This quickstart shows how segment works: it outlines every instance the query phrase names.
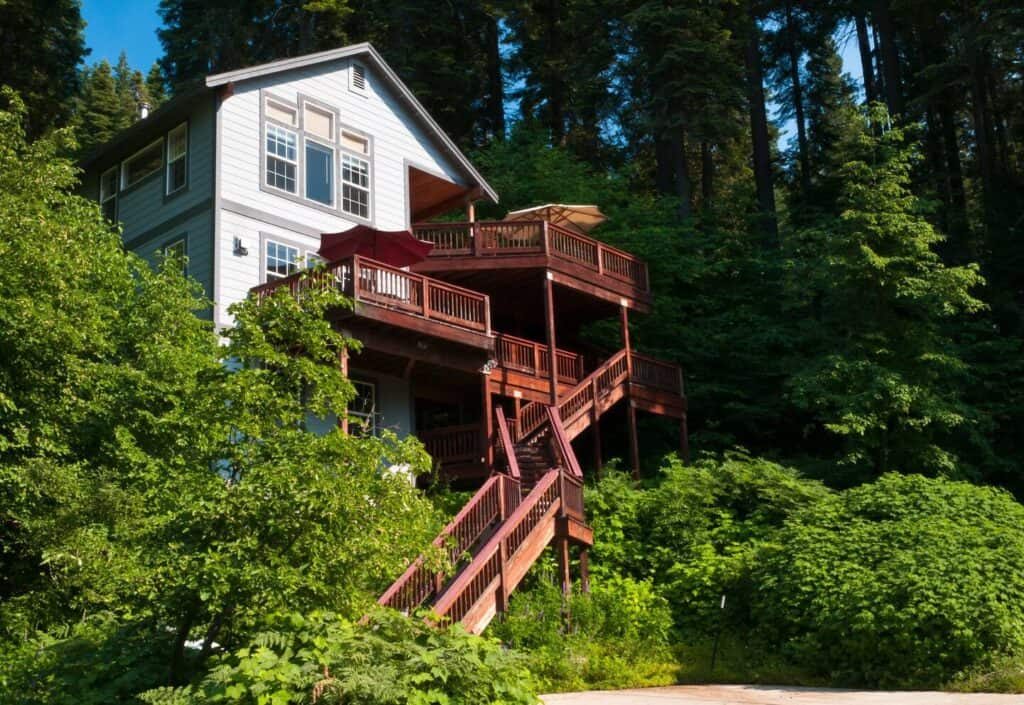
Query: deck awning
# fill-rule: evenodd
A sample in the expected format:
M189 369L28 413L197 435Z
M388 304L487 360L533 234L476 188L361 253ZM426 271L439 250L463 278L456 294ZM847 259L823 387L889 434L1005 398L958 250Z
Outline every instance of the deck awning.
M553 224L561 226L583 234L588 233L607 219L596 205L545 204L543 205L509 212L505 217L505 221L528 220L545 220Z
M406 267L424 260L433 248L433 243L419 240L408 230L388 231L379 230L363 225L358 225L346 231L322 234L318 255L329 261L333 261L357 255L364 256L395 267Z

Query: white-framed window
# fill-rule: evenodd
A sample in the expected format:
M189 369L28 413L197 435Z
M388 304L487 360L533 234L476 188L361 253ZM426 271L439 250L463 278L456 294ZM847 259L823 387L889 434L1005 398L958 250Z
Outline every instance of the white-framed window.
M335 142L335 117L332 111L304 102L303 129L306 134L317 138L322 141Z
M334 158L335 152L333 148L308 140L305 143L305 169L304 173L305 181L305 198L333 207L335 201L335 163Z
M265 281L271 281L289 276L299 270L300 253L299 248L267 239L266 243L265 264Z
M349 87L351 91L359 93L365 93L367 84L366 68L363 64L356 62L352 62L350 66L349 77Z
M268 123L266 127L266 185L292 193L297 193L297 171L298 167L297 152L297 134L293 131Z
M293 127L297 127L297 110L292 106L286 104L280 101L268 98L265 105L265 114L267 118Z
M163 139L160 138L138 151L123 162L121 172L121 189L129 188L146 177L160 170L163 164Z
M341 203L343 212L365 219L370 219L370 190L369 161L346 153L342 155L342 198Z
M115 221L117 213L118 175L118 167L114 166L103 172L100 177L99 200L103 214L109 221Z
M349 405L348 412L350 419L350 433L358 435L376 435L377 429L376 416L376 384L370 381L351 379L351 383L355 389L356 395Z
M169 132L167 138L166 192L169 195L183 189L187 184L188 128L188 123L183 123Z
M169 262L174 261L180 263L182 273L187 275L187 246L186 239L183 237L164 246L163 251L165 261Z

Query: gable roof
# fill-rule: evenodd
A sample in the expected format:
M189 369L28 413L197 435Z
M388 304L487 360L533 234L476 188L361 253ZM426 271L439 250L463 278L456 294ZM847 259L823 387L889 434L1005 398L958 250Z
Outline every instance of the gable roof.
M356 56L362 58L382 76L386 84L398 95L426 131L461 169L471 182L492 202L497 203L499 199L497 194L477 171L461 151L430 115L404 83L370 43L361 43L326 51L294 57L208 76L205 82L208 89L273 74Z

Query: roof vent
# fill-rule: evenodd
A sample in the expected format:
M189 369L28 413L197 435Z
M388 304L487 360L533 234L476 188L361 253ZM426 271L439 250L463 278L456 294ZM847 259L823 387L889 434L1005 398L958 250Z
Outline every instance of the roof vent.
M351 79L351 87L353 91L364 92L366 87L366 78L365 67L361 64L353 62L351 66L351 71L350 75Z

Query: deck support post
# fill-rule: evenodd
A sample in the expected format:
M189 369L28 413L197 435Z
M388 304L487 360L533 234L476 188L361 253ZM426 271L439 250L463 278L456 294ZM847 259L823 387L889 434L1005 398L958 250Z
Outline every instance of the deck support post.
M343 346L339 352L339 364L342 375L347 379L349 375L348 362L348 348ZM343 434L348 434L349 430L347 405L342 408L338 414L338 425Z
M686 413L684 412L680 421L680 454L684 463L689 464L690 460L690 456L688 434L688 421Z
M558 561L558 572L563 596L568 597L571 592L571 567L569 549L569 539L562 537L557 538L555 547Z
M546 270L544 284L544 297L548 347L551 397L551 405L557 405L558 401L557 348L555 329L552 274Z
M590 584L589 581L589 548L585 545L581 546L579 562L581 590L584 594L589 593Z
M490 375L488 371L481 374L482 380L482 410L483 416L481 420L481 461L489 471L493 467L493 415L492 398L490 388Z
M595 401L592 422L592 437L595 471L600 478L603 464L602 449L600 431L599 418L596 400Z
M634 480L639 480L640 474L640 467L638 441L637 426L637 413L633 401L629 399L628 412L628 424L630 447L630 457L632 476Z

